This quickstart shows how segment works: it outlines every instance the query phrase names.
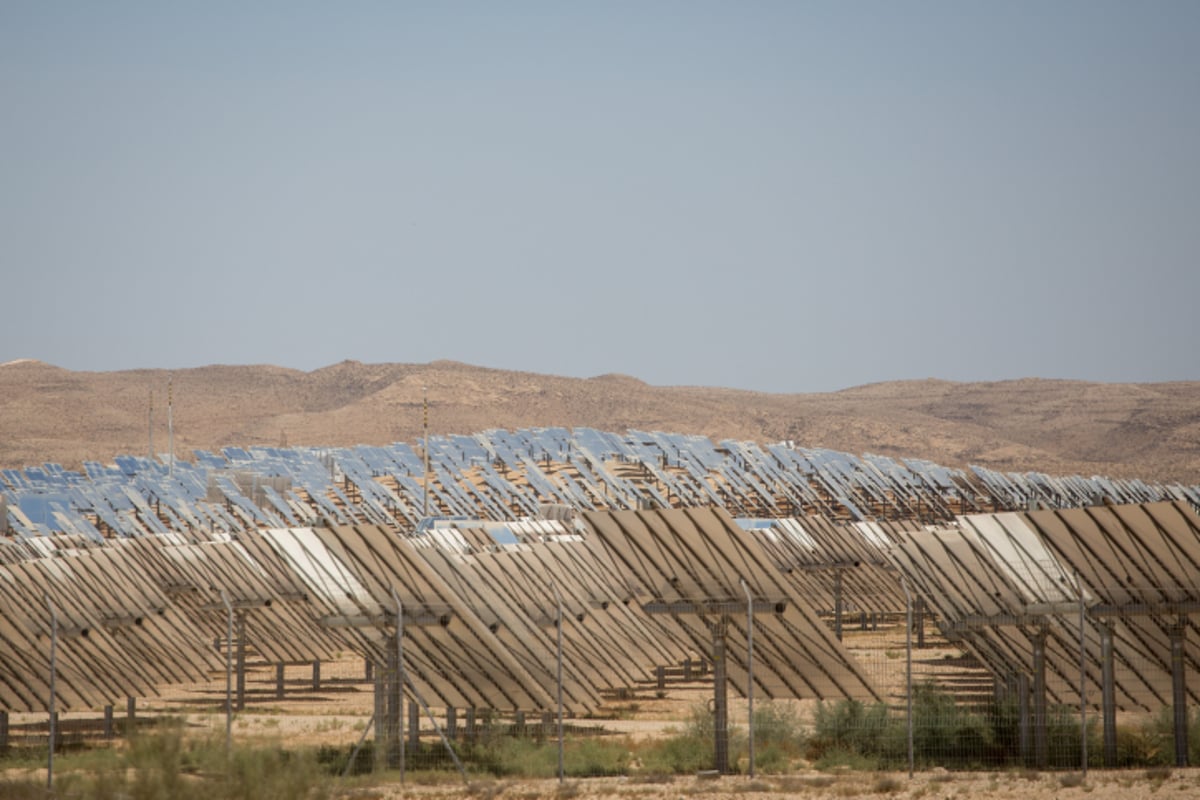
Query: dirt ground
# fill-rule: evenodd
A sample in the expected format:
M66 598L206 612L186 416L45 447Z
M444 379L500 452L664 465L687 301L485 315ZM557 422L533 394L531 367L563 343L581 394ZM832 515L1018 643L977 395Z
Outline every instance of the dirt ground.
M800 765L785 775L731 776L642 776L556 780L500 779L472 776L465 784L451 768L436 774L420 773L403 785L385 778L352 790L348 796L370 800L405 798L475 797L484 800L535 800L539 798L658 798L672 800L693 796L717 798L751 795L761 798L867 798L892 797L961 800L977 797L1002 800L1084 797L1135 800L1139 798L1200 797L1200 769L1091 770L1085 778L1077 772L1038 772L1026 770L966 772L920 771L911 778L905 772L822 772ZM232 734L237 744L283 744L290 748L329 745L344 749L362 738L373 711L373 693L359 658L348 656L339 661L322 665L320 686L313 686L311 666L288 666L285 675L285 696L277 698L274 667L253 663L247 677L247 707L232 716ZM591 727L636 741L669 735L683 724L692 710L709 699L712 689L703 679L686 684L674 683L663 697L651 686L642 687L629 696L611 699L595 718L569 720L573 728ZM161 698L138 700L139 726L165 716L183 723L189 736L220 737L226 728L224 675L204 684L168 689ZM847 644L862 654L903 650L902 637L894 630L883 629L847 635ZM62 715L60 728L95 743L102 716L94 712ZM13 714L10 721L13 739L45 740L45 714ZM955 648L935 647L916 655L931 664L949 659ZM731 723L745 725L745 701L731 696ZM903 659L884 658L880 668L903 677ZM894 678L880 683L889 694L902 691ZM810 716L812 703L795 703L801 716ZM423 719L424 736L433 737L431 725ZM115 718L120 726L126 709L115 709Z
M1090 771L1085 779L1077 773L950 773L943 771L916 774L911 780L906 773L851 773L831 775L816 772L781 776L703 778L680 777L660 782L647 782L632 778L599 778L567 781L560 785L556 780L524 781L491 781L433 786L387 785L363 789L359 797L380 800L473 796L487 800L535 800L539 798L579 798L583 800L620 800L625 797L652 800L679 800L690 796L714 800L749 796L766 800L792 798L846 800L887 797L962 800L979 797L993 800L1068 800L1075 797L1091 800L1142 800L1146 798L1190 798L1200 796L1200 769L1178 769L1174 770L1122 772Z

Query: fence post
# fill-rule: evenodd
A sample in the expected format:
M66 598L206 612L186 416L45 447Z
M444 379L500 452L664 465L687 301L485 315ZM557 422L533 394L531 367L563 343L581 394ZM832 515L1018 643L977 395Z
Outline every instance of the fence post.
M285 695L285 665L281 662L276 665L276 699L283 699Z
M114 736L113 711L113 706L110 704L103 707L103 737L106 739L112 739Z

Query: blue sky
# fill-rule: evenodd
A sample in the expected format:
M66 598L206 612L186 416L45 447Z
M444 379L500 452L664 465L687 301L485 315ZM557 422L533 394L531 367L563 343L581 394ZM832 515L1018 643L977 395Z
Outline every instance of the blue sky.
M776 392L824 391L889 379L995 380L1027 376L1115 381L1200 380L1200 2L1073 2L137 3L8 2L0 5L0 361L27 357L84 370L260 363L311 369L344 360L417 363L440 359L575 377L622 371L658 385L717 385Z

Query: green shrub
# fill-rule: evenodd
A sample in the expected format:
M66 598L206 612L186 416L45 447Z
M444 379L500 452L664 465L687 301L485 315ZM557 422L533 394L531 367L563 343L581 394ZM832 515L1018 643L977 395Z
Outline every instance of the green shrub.
M1138 733L1142 740L1142 747L1146 760L1140 763L1150 766L1161 765L1173 765L1175 761L1174 740L1174 709L1167 705L1141 725ZM1200 764L1200 708L1190 710L1187 723L1188 749L1188 759L1190 764Z
M890 718L887 706L881 703L868 705L856 700L851 699L830 703L822 702L817 705L814 720L814 733L807 741L806 755L813 761L821 761L827 753L834 752L858 755L877 764L887 751L892 750L891 741L896 735L888 730L896 725ZM903 732L903 720L899 724Z
M994 729L984 717L961 708L952 696L927 684L914 687L913 700L913 739L914 759L923 764L947 766L986 763L994 753Z
M178 728L151 735L134 737L124 751L114 751L111 760L92 764L91 768L71 770L71 760L64 759L55 779L56 795L84 800L252 800L318 800L329 795L328 785L314 752L292 752L277 748L236 748L227 754L223 740L185 740ZM15 785L0 785L0 796L19 798L23 789Z
M755 769L772 774L784 772L791 766L793 761L804 756L808 735L802 721L792 705L784 703L770 703L755 709L753 726L755 741Z
M711 768L713 764L713 743L711 739L704 740L683 733L652 741L643 746L642 757L642 769L652 774L688 774Z
M914 761L921 766L975 768L985 765L1015 765L1020 763L1019 732L1019 713L1015 703L997 703L982 713L960 706L954 697L930 684L914 687L912 707ZM821 762L830 751L835 752L832 761L852 761L869 765L874 768L895 767L907 762L907 728L904 714L891 712L883 703L868 705L851 699L832 703L819 703L816 708L813 733L805 749L810 759ZM1046 731L1050 767L1078 767L1081 756L1079 719L1073 706L1049 708ZM1088 726L1089 741L1096 738L1096 723L1093 717ZM851 760L847 754L861 757Z
M556 738L525 738L494 731L473 744L462 747L458 752L460 759L469 771L486 773L494 776L555 777L558 771L558 747ZM632 756L627 739L590 736L574 736L565 740L563 751L564 774L576 777L589 777L627 774ZM427 768L449 768L452 764L441 745L428 747Z
M671 736L648 743L641 752L642 768L651 773L689 774L712 768L714 764L715 718L706 705L701 703L692 707L682 729L674 732ZM728 728L728 750L730 766L736 765L746 755L746 736L743 730L735 726Z

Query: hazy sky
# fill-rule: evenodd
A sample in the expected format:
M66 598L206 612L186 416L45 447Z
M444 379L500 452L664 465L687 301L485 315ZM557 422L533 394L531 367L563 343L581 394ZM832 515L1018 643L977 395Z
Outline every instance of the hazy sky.
M342 360L420 362L446 358L492 367L579 376L621 371L655 384L717 385L779 392L828 390L895 378L986 380L1032 376L1117 381L1200 379L1200 2L616 2L80 3L2 0L0 17L0 361L28 357L86 371L262 362L310 370Z

